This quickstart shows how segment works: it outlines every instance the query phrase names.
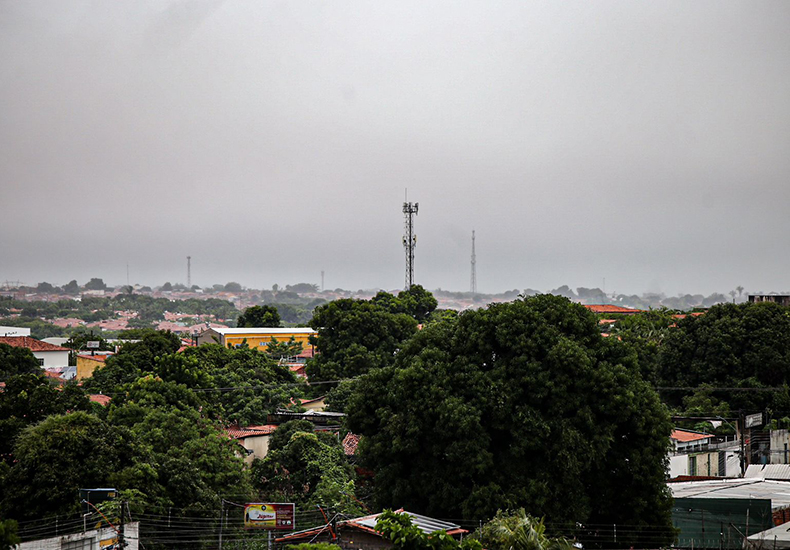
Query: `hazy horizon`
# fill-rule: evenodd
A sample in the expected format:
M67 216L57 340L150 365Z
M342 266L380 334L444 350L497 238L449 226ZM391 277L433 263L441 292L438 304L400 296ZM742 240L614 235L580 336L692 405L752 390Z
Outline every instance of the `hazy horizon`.
M403 193L421 206L417 219L416 281L429 289L469 290L471 231L476 230L478 291L488 293L524 288L605 287L607 293L723 294L739 285L755 292L787 289L790 180L790 4L783 2L479 2L245 2L222 0L113 2L76 1L0 2L0 236L0 281L64 283L98 277L113 285L132 284L186 283L186 256L192 256L192 282L202 286L233 281L254 289L309 281L332 289L402 288L404 279Z

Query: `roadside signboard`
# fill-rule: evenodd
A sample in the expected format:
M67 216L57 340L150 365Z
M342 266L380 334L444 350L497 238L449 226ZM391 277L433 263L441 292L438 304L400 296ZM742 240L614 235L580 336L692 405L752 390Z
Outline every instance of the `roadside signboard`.
M244 523L244 528L254 528L270 530L295 530L295 505L292 503L250 503L245 506Z
M98 349L100 346L100 342L98 341L87 341L85 346L89 349Z
M763 425L763 413L753 413L755 414L745 415L745 428L752 428L759 427Z

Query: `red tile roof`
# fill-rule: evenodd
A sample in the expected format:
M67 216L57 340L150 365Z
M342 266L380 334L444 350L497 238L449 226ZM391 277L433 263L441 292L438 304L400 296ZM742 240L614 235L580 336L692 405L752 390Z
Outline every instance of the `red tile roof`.
M105 395L99 394L90 394L89 397L90 401L93 402L98 403L103 406L107 406L111 401L111 397Z
M351 456L355 455L359 442L360 436L356 434L349 432L345 437L342 442L345 454L348 456Z
M640 313L642 310L628 308L614 305L606 304L602 304L600 305L584 305L584 307L595 313L620 314L625 314Z
M9 345L13 347L23 348L27 348L33 351L38 351L42 352L49 351L70 351L66 348L44 342L27 336L9 337L0 337L0 343Z
M260 425L256 426L249 426L242 428L237 426L233 426L225 429L225 433L233 439L243 439L247 437L256 436L269 435L277 429L278 425Z
M677 429L672 432L671 437L673 439L680 442L689 442L702 440L711 438L714 436L680 429Z
M107 355L81 355L78 355L79 358L97 361L101 362L105 362L106 360L109 356Z

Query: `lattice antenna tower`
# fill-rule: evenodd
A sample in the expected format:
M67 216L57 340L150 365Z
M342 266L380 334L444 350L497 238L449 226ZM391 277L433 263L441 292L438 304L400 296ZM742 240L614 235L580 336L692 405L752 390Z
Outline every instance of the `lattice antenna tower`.
M403 243L405 250L406 260L405 289L408 290L414 285L414 253L416 246L416 235L414 232L414 217L418 212L418 203L403 202L403 211L405 219L405 226L403 239Z
M471 294L477 294L476 266L475 240L475 232L473 229L472 234L471 264L470 290Z
M187 286L190 290L192 286L191 281L191 256L187 256Z

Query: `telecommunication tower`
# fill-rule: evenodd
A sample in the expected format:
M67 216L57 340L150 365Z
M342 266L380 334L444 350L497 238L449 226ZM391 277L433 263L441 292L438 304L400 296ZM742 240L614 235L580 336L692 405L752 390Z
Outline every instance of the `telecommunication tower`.
M476 264L475 241L475 232L473 229L472 234L471 264L470 292L473 294L477 294L476 269Z
M324 289L324 278L325 274L324 270L321 270L321 290L323 293Z
M414 251L416 247L416 235L414 232L414 217L418 212L418 203L403 202L403 211L405 218L405 229L403 239L403 244L405 249L406 261L405 289L408 290L414 285Z
M187 256L187 286L190 290L192 286L191 283L191 256Z

